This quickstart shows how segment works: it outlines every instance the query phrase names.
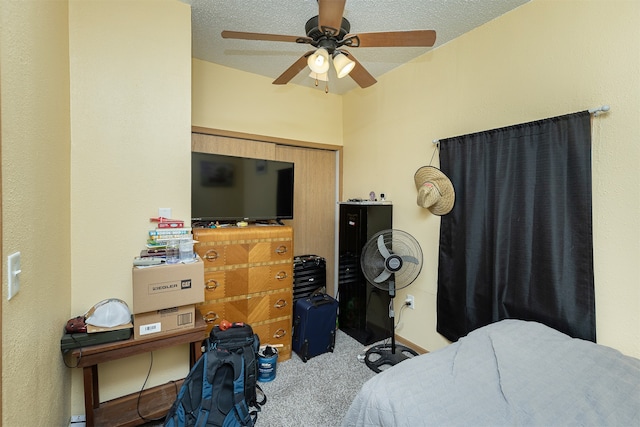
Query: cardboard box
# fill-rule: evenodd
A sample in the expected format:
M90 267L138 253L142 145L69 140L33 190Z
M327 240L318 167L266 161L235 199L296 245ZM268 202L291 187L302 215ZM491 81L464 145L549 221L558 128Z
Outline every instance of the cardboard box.
M204 301L204 262L198 257L196 262L185 264L181 263L175 264L166 264L148 267L133 267L133 306L132 310L133 314L145 313L166 308L198 303Z
M195 305L190 305L163 309L145 313L134 314L134 339L143 339L157 336L178 330L195 328L195 313L196 315Z

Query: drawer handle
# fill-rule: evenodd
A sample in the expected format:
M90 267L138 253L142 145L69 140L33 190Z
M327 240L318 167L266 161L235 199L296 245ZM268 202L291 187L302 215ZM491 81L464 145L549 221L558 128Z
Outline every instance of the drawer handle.
M273 335L273 338L278 339L283 338L286 334L286 330L283 329L283 328L279 328Z
M274 304L274 308L280 309L286 307L287 305L287 301L284 299L280 299Z
M218 281L217 281L213 279L208 279L205 285L205 289L208 290L213 290L217 289L219 285Z
M286 254L288 251L287 246L283 245L281 245L276 248L275 253L279 255Z
M214 322L219 319L219 317L216 312L210 311L203 316L204 321L209 324Z
M205 260L210 261L215 261L219 256L218 252L214 249L209 249L209 250L205 252L204 257Z
M286 272L284 271L280 271L280 272L276 274L275 278L278 280L285 280L288 276Z

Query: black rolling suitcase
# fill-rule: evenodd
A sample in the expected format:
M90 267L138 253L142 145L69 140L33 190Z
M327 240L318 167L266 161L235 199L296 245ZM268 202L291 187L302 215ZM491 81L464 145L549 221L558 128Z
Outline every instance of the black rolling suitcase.
M300 299L295 303L294 310L294 321L292 343L292 348L305 363L311 358L318 355L329 352L333 352L335 345L336 323L338 303L335 299L326 294L318 294L307 298Z
M326 262L325 258L315 255L303 255L294 257L293 286L293 300L294 304L299 299L308 297L315 293L322 293L326 292Z

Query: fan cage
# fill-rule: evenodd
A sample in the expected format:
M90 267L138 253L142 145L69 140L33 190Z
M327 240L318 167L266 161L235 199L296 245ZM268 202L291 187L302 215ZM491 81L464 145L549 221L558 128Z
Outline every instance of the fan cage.
M368 281L375 286L384 290L389 290L390 283L393 279L395 285L395 289L401 289L410 285L418 276L421 271L423 260L423 256L421 248L419 244L415 238L409 234L401 230L389 229L377 233L366 243L361 256L361 265L363 273ZM399 270L394 272L386 279L378 283L376 280L386 269L385 264L385 255L380 251L379 244L380 235L382 238L382 242L391 255L397 255L403 259L402 265Z

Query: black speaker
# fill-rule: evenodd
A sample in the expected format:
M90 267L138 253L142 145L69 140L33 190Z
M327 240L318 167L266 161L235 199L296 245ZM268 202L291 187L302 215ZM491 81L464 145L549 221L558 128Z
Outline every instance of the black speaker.
M339 224L339 260L338 270L339 328L361 343L367 345L381 340L390 337L392 332L389 328L389 308L390 298L388 292L379 289L368 282L365 278L360 267L360 257L364 246L371 237L381 230L392 229L392 204L341 203L339 209L340 213Z

